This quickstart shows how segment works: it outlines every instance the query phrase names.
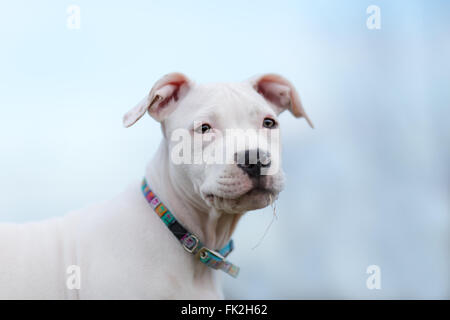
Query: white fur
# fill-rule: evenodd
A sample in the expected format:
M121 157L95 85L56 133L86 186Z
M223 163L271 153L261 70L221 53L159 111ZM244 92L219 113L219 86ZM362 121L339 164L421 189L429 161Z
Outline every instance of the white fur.
M222 272L210 269L186 252L150 207L140 191L140 180L136 180L122 193L112 200L87 208L69 213L63 217L35 223L17 224L0 224L0 298L5 299L186 299L212 299L223 298L219 277ZM271 193L252 193L252 183L246 174L234 164L212 165L175 165L171 162L170 153L175 143L170 140L171 133L178 128L190 128L195 120L211 123L213 130L224 130L228 128L259 129L265 116L276 117L283 109L290 108L294 115L306 117L293 87L287 87L286 82L273 85L267 84L271 77L256 78L242 83L197 85L181 74L171 74L159 80L148 96L124 117L124 124L129 127L147 111L162 124L164 137L156 154L148 166L145 175L151 188L173 213L180 222L212 249L220 248L229 240L240 217L247 211L267 206L282 189L283 175L281 171L265 180L263 184ZM67 276L66 270L69 265L79 265L81 272L81 289L69 290L66 285ZM264 90L281 90L279 104L264 93L257 93L258 79L264 79ZM297 106L285 97L295 93ZM211 148L218 139L204 144L204 148ZM279 94L271 91L270 96Z

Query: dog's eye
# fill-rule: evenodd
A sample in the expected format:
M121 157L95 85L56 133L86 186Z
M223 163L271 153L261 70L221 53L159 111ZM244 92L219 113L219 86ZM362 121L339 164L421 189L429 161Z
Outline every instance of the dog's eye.
M205 123L206 124L202 124L201 128L199 129L201 129L201 133L203 134L209 132L207 131L211 130L211 126L209 124Z
M265 118L263 121L263 127L268 128L274 128L276 127L276 123L275 120L274 120L270 118Z

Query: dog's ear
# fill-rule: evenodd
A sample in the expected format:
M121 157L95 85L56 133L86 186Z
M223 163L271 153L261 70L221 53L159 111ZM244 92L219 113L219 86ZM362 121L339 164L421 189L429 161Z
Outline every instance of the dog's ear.
M313 124L306 113L303 108L298 94L293 85L288 80L281 76L276 74L265 74L256 76L250 79L250 82L254 89L266 99L274 105L278 114L287 109L296 117L304 117L310 126L313 128Z
M164 120L174 109L178 100L182 98L187 92L193 83L184 75L180 73L171 73L166 75L156 82L148 95L131 110L124 115L123 120L123 125L128 128L132 125L144 115L147 110L154 119L160 122Z

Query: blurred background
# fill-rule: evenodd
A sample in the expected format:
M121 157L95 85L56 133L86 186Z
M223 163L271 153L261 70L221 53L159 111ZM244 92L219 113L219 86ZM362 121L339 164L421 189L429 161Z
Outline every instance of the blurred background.
M197 82L240 81L258 73L275 72L283 75L294 83L316 128L311 130L303 119L294 119L288 112L281 116L284 169L289 180L276 205L277 217L260 245L256 247L274 216L271 208L252 212L243 218L234 235L236 248L230 260L242 267L238 280L224 276L226 297L238 299L274 299L325 298L335 299L450 298L449 138L450 68L450 1L332 1L132 1L122 2L75 0L49 1L18 1L2 2L0 13L0 139L0 222L22 222L60 216L71 210L114 197L131 182L141 177L161 138L160 126L148 116L128 130L122 128L121 117L149 91L155 81L168 72L181 71ZM380 266L382 288L370 290L366 285L368 265ZM380 8L380 29L369 29L367 8L373 4Z

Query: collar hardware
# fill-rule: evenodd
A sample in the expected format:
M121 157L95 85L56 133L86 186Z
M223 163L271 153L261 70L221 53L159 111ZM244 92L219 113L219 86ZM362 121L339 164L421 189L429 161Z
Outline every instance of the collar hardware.
M189 231L177 221L174 215L169 210L150 189L145 178L144 177L141 187L144 196L151 207L167 227L180 242L183 248L189 253L195 255L201 262L214 269L219 269L236 278L239 272L239 267L225 260L228 255L234 248L233 240L230 240L222 249L215 251L204 246L197 236Z
M211 265L214 269L218 269L223 264L221 263L225 260L224 257L217 252L213 250L208 249L207 247L204 247L199 250L199 256L200 260L204 263L212 262Z
M195 235L191 234L182 239L182 245L185 250L190 253L195 253L193 252L197 249L199 242L199 240Z

